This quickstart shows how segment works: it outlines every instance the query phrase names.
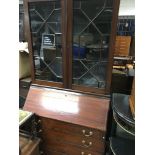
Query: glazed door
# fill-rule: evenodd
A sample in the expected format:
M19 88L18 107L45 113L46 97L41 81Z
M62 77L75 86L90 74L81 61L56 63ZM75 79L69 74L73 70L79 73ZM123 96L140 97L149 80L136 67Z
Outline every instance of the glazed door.
M28 32L29 50L30 51L32 75L32 82L34 83L48 86L65 88L73 90L98 94L102 94L109 93L111 81L113 54L115 41L117 17L118 16L119 0L48 0L24 0L26 32Z
M70 55L72 58L72 66L71 70L72 76L72 89L96 93L100 93L100 94L104 93L110 89L110 83L112 68L112 58L114 39L116 31L116 18L117 20L119 2L116 0L96 0L92 1L88 0L72 0L72 14L73 12L72 21L72 46L71 44L72 54ZM115 5L115 10L113 9Z
M64 24L63 19L64 13L62 8L64 8L64 1L57 0L47 1L40 1L30 0L32 1L27 1L25 5L27 15L28 15L29 20L28 27L27 25L29 33L30 31L29 40L29 45L30 55L33 61L31 66L33 71L32 70L32 75L33 83L37 83L45 85L50 85L58 87L64 87L65 83L64 84L65 78L65 69L63 66L65 65L65 61L63 56L65 55L64 37L65 34L63 33L64 29Z

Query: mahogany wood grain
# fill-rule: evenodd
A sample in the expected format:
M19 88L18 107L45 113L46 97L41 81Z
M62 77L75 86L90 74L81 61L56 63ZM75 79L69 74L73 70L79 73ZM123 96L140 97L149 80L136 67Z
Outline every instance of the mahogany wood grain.
M109 45L109 54L108 63L109 61L107 69L107 75L106 80L107 78L106 89L106 94L110 93L111 82L112 76L112 71L113 61L113 57L115 45L116 36L117 28L118 12L119 10L120 0L114 0L113 3L113 13L111 25L111 35Z
M47 86L58 87L63 88L63 83L59 82L51 82L42 80L38 80L36 78L33 82L33 84L37 84L42 86L46 86L49 85Z
M64 134L71 134L71 133L77 136L80 136L82 138L86 138L85 134L83 134L82 130L85 130L87 135L88 134L90 133L88 132L93 132L93 136L92 134L90 137L86 137L90 139L90 138L94 138L100 141L102 141L105 136L105 131L102 131L95 129L90 128L83 126L72 124L60 121L56 121L51 119L41 117L41 119L40 117L42 129L44 132L44 128L45 129L49 131L53 131L60 132Z
M31 72L31 76L32 82L33 82L35 78L34 69L35 71L34 65L33 50L32 45L32 41L30 27L29 13L28 6L29 8L28 3L29 0L25 0L23 1L24 7L24 16L25 30L25 34L26 40L28 40L29 57L30 61Z
M47 143L48 140L48 145L52 145L52 143L57 142L64 143L76 146L78 146L82 149L85 149L86 148L91 151L104 152L105 148L105 143L103 139L101 139L99 140L94 137L95 138L89 137L85 137L81 135L75 135L74 132L73 132L66 134L52 130L48 130L43 128L44 131L43 131L41 136L43 140L44 139ZM91 141L92 145L90 147L89 144ZM81 142L85 141L85 143L84 144ZM87 147L88 145L88 149Z
M53 149L51 149L47 148L49 149L44 149L43 154L44 155L68 155L57 151L53 151Z
M82 149L76 146L63 143L57 142L53 142L52 145L48 146L46 145L46 141L43 145L43 148L46 150L52 150L56 152L59 150L59 152L61 152L66 155L82 155L82 152L84 152L84 155L90 155L88 154L95 155L102 155L105 153L93 152L95 151L90 151L86 148L82 148ZM50 155L56 155L54 154L47 154ZM48 144L48 141L47 142Z
M73 62L72 58L73 54L72 56L72 49L73 43L72 41L73 37L72 39L73 35L72 37L73 23L73 0L69 0L65 1L67 2L67 15L66 13L67 21L67 25L66 30L67 34L66 41L67 47L66 45L67 49L66 48L67 52L68 60L67 58L68 64L68 88L71 89L72 87L72 60Z
M66 13L67 12L66 5L66 1L61 0L61 9L62 7L61 16L61 28L62 36L61 40L62 44L62 58L63 62L62 66L63 78L63 88L67 88L68 86L68 64L67 57L68 59L67 54L68 53L66 49L66 40L67 36L66 27L67 22Z
M24 109L35 113L39 116L45 117L70 123L76 124L96 129L103 131L106 131L107 118L109 109L109 99L98 98L93 96L81 95L77 93L73 93L65 91L56 90L54 89L31 86L25 103Z
M73 90L77 90L83 92L89 93L89 92L103 96L103 94L107 94L106 93L105 89L93 88L94 87L89 88L91 87L87 87L85 86L72 84L72 88Z

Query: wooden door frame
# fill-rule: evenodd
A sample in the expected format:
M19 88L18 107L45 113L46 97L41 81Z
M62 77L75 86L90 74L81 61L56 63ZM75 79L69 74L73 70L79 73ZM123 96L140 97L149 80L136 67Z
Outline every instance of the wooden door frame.
M113 11L111 27L111 32L109 44L109 53L107 73L106 82L106 87L105 89L95 88L83 86L72 84L72 37L73 22L72 24L73 18L73 0L61 0L61 6L62 10L61 17L62 24L61 22L62 34L62 58L63 64L62 68L63 72L63 83L53 82L38 80L35 79L35 72L33 56L33 52L32 39L31 35L29 18L28 3L31 2L38 2L43 1L41 2L50 1L48 0L24 0L24 8L25 16L24 14L25 26L25 32L28 39L28 46L29 50L31 71L32 83L38 84L40 85L44 85L69 89L71 90L78 91L86 93L91 93L104 95L105 94L109 94L110 92L111 80L112 76L113 56L115 42L117 26L118 11L119 9L120 0L113 0ZM56 1L54 0L49 0L52 1Z
M117 28L118 14L119 10L120 0L113 0L113 13L112 17L111 30L111 35L109 45L109 58L108 62L109 62L107 70L108 71L107 76L106 90L106 94L109 94L110 93L111 85L112 75L113 61L113 57L114 53L115 45L117 30Z
M108 94L110 93L111 81L112 75L113 57L115 43L117 27L117 23L118 15L120 0L113 0L113 10L111 26L111 32L109 44L109 54L107 68L106 84L106 88L103 89L99 88L95 88L84 86L83 86L72 84L72 48L72 40L73 22L73 0L67 0L67 36L67 49L66 49L68 52L69 60L67 60L69 63L68 69L69 67L68 73L69 75L68 80L69 78L68 88L71 89L79 91L87 92L92 93L104 95L104 94Z

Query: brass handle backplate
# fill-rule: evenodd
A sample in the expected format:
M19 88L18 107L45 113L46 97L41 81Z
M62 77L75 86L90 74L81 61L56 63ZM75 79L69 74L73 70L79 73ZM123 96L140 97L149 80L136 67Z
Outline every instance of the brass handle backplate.
M82 132L85 137L89 137L93 135L93 132L91 131L90 130L87 134L86 131L87 130L82 130Z
M85 152L81 152L81 155L86 155ZM87 155L92 155L90 153Z
M83 146L87 148L91 146L92 146L92 142L88 142L88 143L84 140L82 140L82 142Z

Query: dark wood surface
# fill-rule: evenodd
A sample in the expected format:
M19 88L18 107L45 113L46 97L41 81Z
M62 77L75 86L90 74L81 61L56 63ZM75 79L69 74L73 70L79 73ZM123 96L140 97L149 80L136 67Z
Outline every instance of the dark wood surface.
M45 154L43 155L66 155L66 154L61 152L55 151L50 148L46 148L46 151L42 152Z
M105 148L105 138L107 127L107 120L109 109L109 102L110 102L109 98L106 98L83 94L61 90L54 89L35 86L31 86L24 106L24 110L30 111L36 114L40 120L39 130L41 131L39 134L42 140L41 147L45 155L55 155L59 154L76 155L88 154L97 155L103 155Z
M68 123L60 121L53 120L48 118L40 118L42 123L41 123L42 125L42 130L44 130L43 128L46 128L46 130L51 130L51 131L53 130L57 132L62 132L60 133L68 134L73 133L71 134L77 135L84 138L85 137L91 139L89 138L94 138L100 140L100 141L104 139L102 138L105 137L105 133L104 131L100 131L95 129L89 128L85 126L82 126ZM85 135L89 134L89 132L93 132L93 135L89 136L89 137ZM85 130L86 133L85 134L81 131L84 130Z
M58 120L66 122L80 125L88 127L97 129L102 131L106 131L107 118L109 107L109 99L98 98L96 97L84 95L78 93L74 93L47 88L46 88L31 86L28 94L24 108L24 109L35 113L40 116Z
M54 120L46 118L40 117L41 123L41 129L42 131L40 135L42 139L42 143L41 146L45 155L58 155L56 154L77 155L82 154L83 151L86 154L101 155L104 153L105 149L105 142L103 138L104 137L103 132L93 129L92 129L82 126L72 124ZM90 136L86 136L85 134L89 134L90 131L94 133ZM84 129L86 132L87 133L83 134L82 130L83 132ZM85 144L82 143L83 139L85 142ZM92 145L88 145L91 141ZM52 150L52 152L49 151Z
M34 81L35 77L34 73L35 71L34 65L33 52L32 43L33 45L31 35L30 24L29 15L28 4L29 0L25 0L23 1L24 7L24 15L25 29L25 35L26 39L28 42L29 55L30 61L31 74L32 82Z
M117 26L118 14L120 2L120 0L114 0L113 3L113 13L111 25L111 35L109 45L109 56L108 60L109 62L107 68L107 75L106 92L107 94L110 93L111 82L112 76L112 71L113 59L114 49L116 36Z
M74 145L74 146L77 145L84 149L86 148L91 151L104 152L105 147L105 143L103 137L101 136L102 134L102 132L97 131L90 129L86 130L86 128L84 127L76 126L72 127L72 125L68 124L64 124L64 126L57 121L54 121L55 123L48 121L45 119L41 119L42 129L42 135L41 135L43 139L46 139L46 143L48 140L48 144L53 145L51 144L57 142L64 143ZM94 134L88 137L83 134L82 130L85 130L88 135L90 131ZM86 145L89 145L90 142L93 144L87 148ZM57 125L54 125L55 124ZM50 135L52 136L49 136Z
M84 93L89 93L90 91L90 87L83 86L81 85L77 85L73 84L72 87L73 90L75 91L76 90L80 91ZM103 96L103 94L107 94L106 93L105 89L93 88L92 86L91 91L91 93L97 94Z
M69 134L67 134L67 135L60 132L57 132L54 131L50 132L51 136L50 137L48 132L44 132L44 134L42 136L43 139L46 139L44 143L45 144L52 146L54 142L55 143L64 143L64 141L66 145L74 146L78 146L82 149L86 149L86 147L88 151L100 152L104 152L105 148L105 144L104 142L100 142L94 139L91 140L87 139L85 141L84 137L83 140L81 137L73 135L73 136ZM87 148L87 146L89 146L90 141L92 144L93 145ZM85 145L82 143L84 140L85 144Z
M62 36L61 40L62 44L62 61L63 67L62 65L63 79L63 87L66 88L68 87L68 60L67 62L68 56L68 52L66 48L66 42L65 44L67 36L66 28L67 24L66 26L67 21L66 14L67 10L66 5L66 1L63 1L61 0L61 9L62 7L61 16L61 28Z
M72 62L72 55L73 57L72 52L72 48L73 44L72 39L73 35L72 37L73 22L73 0L69 0L65 1L67 2L67 15L66 13L67 21L67 28L66 26L67 35L66 39L67 49L65 49L69 52L67 52L68 56L68 88L71 89L72 89L72 67L73 69Z
M62 152L62 155L102 155L105 153L93 152L95 151L90 151L87 149L82 149L76 146L71 145L63 143L56 142L52 144L52 148L54 149L51 149L51 146L45 146L44 144L45 152L44 154L47 155L58 155L56 154L60 155L56 152ZM48 150L52 150L53 151L52 153ZM83 152L84 154L81 153ZM57 151L58 150L60 151Z

